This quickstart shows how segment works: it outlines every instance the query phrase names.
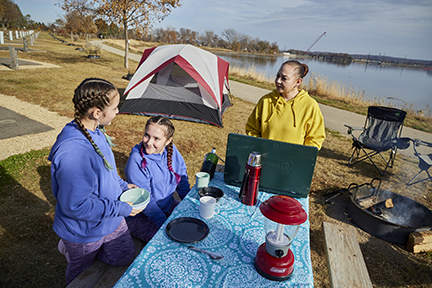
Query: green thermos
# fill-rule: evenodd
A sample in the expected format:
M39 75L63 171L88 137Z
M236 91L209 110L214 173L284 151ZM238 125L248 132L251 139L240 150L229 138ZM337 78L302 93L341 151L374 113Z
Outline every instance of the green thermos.
M206 154L201 168L201 172L207 172L210 176L211 180L214 176L218 160L218 156L216 154L216 150L214 147L211 152Z

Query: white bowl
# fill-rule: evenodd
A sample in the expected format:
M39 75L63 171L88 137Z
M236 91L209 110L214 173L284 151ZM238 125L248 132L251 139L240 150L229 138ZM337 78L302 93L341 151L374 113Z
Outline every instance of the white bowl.
M132 189L126 190L120 197L120 201L126 202L130 202L134 203L131 206L136 209L145 209L148 204L150 200L150 193L146 189L140 188L134 188Z

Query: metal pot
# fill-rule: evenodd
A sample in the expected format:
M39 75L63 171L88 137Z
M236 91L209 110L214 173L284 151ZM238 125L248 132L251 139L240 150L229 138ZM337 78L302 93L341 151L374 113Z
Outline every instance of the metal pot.
M375 178L369 183L363 184L359 186L357 185L349 190L351 200L348 206L348 215L351 221L363 230L376 237L392 243L405 245L408 240L409 234L413 232L432 230L432 211L423 205L409 198L387 190L379 190L381 179ZM393 207L386 207L385 201L392 203ZM378 187L374 186L374 180L379 180Z

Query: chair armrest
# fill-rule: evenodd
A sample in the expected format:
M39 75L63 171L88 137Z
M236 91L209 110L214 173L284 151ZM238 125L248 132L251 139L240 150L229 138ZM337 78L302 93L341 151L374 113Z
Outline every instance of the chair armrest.
M360 130L364 131L366 129L363 127L357 127L344 124L344 126L348 128L348 132L346 133L351 134L352 134L352 131L356 130Z
M417 139L413 139L414 145L418 146L422 145L423 146L432 147L432 143L418 139L416 138Z
M399 137L401 138L397 138L397 148L402 150L406 149L410 147L410 142L414 140L413 139L409 137Z

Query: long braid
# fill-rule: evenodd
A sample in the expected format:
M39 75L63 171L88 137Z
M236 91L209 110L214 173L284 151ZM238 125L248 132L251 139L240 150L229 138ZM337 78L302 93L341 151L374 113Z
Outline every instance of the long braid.
M167 164L169 171L171 171L175 176L177 185L180 182L181 178L181 176L175 172L174 171L172 167L172 161L173 149L173 145L172 140L167 146Z
M82 123L81 118L86 115L91 108L96 107L103 111L105 107L109 105L110 101L109 96L111 92L116 90L115 86L109 82L105 80L96 78L87 78L76 88L73 100L75 109L75 114L74 116L76 124L84 135L89 141L97 153L102 157L105 167L109 170L115 170L109 163L100 149L97 145L93 140L90 134Z

